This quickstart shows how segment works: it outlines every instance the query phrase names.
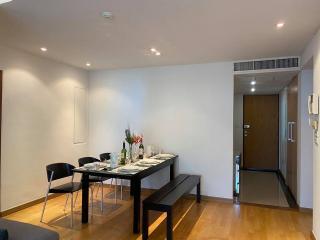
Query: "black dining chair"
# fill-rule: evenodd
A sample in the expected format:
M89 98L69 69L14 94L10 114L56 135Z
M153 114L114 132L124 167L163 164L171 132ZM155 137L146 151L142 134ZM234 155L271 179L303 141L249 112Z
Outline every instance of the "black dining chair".
M104 153L100 154L100 160L103 161L107 162L108 161L111 159L111 153ZM120 181L121 194L120 197L122 201L123 198L123 182L121 178ZM115 202L117 202L117 179L115 179ZM112 177L111 182L111 186L112 188L113 179Z
M111 153L103 153L101 154L100 155L100 160L102 161L106 161L106 162L110 160L111 159L111 155L110 157Z
M97 176L89 176L89 183L99 183L101 187L101 213L103 210L103 195L104 197L103 190L103 182L110 179L110 178L101 177ZM80 158L78 161L80 167L84 166L84 165L89 163L100 162L100 160L96 158L92 157L82 157L84 158ZM91 202L92 214L93 212L93 193L94 189L95 188L91 187ZM99 187L98 190L96 191L99 191Z
M49 193L58 193L67 194L67 199L65 205L65 209L68 201L69 195L71 195L71 227L73 227L73 207L74 209L73 194L76 191L78 195L78 192L82 187L80 182L73 182L74 176L74 174L72 170L75 168L73 165L66 163L55 163L46 166L47 177L48 183L48 189L47 191L40 221L43 222L43 218L45 210L47 203ZM51 186L52 182L61 179L71 177L71 181L67 183L58 186L52 187Z

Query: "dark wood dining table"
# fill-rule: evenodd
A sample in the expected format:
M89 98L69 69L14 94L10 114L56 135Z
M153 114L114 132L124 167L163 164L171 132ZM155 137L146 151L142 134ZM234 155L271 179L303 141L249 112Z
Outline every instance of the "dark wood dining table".
M141 205L141 180L167 167L170 167L170 181L174 179L175 175L175 162L178 156L174 156L162 161L155 165L153 165L142 170L134 173L123 172L119 172L115 171L116 168L107 167L102 170L88 170L84 168L76 168L72 171L82 174L82 223L88 223L89 199L89 176L97 176L110 178L125 179L130 180L130 193L133 197L133 233L140 233Z

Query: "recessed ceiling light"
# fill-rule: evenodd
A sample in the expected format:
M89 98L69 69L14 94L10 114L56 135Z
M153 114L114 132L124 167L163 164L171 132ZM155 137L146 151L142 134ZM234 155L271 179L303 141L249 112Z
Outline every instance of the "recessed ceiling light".
M276 27L279 29L283 28L285 24L284 22L280 22L278 23L277 23Z
M152 54L157 55L155 56L159 56L162 54L155 48L151 48L150 50Z
M257 90L255 88L251 88L251 92L255 92Z
M251 83L249 83L253 86L256 85L256 81L251 81Z
M13 1L11 0L0 0L0 5L6 3Z
M89 63L88 61L86 64L87 67L90 67L91 65L90 61Z
M46 52L48 50L46 49L48 48L44 47L39 48L42 50L40 51Z

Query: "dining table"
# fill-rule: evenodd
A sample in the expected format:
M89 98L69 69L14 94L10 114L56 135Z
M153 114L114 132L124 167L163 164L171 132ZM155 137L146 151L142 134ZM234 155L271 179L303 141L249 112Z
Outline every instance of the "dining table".
M121 179L125 179L130 181L130 195L133 196L133 233L140 233L141 209L141 180L165 168L170 169L170 181L174 179L175 175L175 162L179 155L167 154L159 154L152 157L148 158L141 159L129 164L116 166L111 167L110 164L104 165L100 167L95 166L94 169L86 166L79 167L72 170L76 173L82 173L82 223L84 224L88 223L89 207L89 176L94 176L110 178Z

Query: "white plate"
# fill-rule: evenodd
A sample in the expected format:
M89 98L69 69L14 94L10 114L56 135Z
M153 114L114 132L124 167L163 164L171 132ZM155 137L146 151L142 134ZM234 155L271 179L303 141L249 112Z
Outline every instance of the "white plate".
M166 158L171 158L175 156L176 155L170 154L162 153L164 154L158 154L153 157Z
M164 161L156 159L153 159L149 158L151 159L146 158L146 159L141 160L136 163L138 163L148 165L156 165Z
M120 167L112 170L112 172L125 173L133 174L138 172L144 170L145 168L132 165L127 165Z

